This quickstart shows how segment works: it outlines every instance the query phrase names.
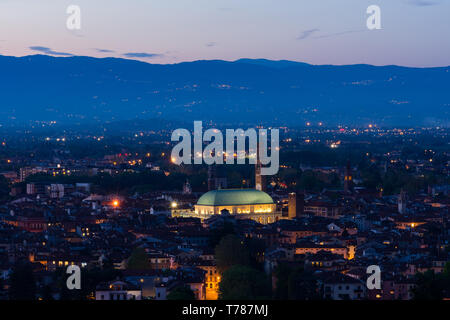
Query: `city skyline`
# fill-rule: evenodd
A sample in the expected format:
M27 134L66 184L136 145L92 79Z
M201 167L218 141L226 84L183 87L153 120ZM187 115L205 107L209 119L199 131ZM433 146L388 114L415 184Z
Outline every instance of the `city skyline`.
M377 311L384 301L417 300L450 301L450 41L450 0L327 0L315 1L283 0L95 0L0 0L0 303L14 307L13 301L41 301L33 306L72 301L82 308L83 301L109 301L118 306L129 300L142 300L146 312L159 309L168 318L179 316L222 318L239 316L277 318L279 311L304 312L306 306L356 316L359 312L345 303L326 308L330 300L378 301Z

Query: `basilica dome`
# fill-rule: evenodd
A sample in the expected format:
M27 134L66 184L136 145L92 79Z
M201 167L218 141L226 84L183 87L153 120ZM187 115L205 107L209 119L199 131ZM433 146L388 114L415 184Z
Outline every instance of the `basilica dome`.
M273 199L265 192L253 189L220 189L207 192L198 199L197 205L202 206L233 206L250 205L273 204Z

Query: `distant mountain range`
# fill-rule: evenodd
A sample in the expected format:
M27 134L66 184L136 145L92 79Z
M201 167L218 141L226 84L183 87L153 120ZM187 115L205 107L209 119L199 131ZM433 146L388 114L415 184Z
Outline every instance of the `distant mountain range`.
M360 125L375 123L381 126L426 125L450 126L450 67L432 68L413 68L394 66L348 65L344 66L323 65L319 66L290 61L273 61L261 59L242 59L232 62L216 60L163 65L116 58L68 57L56 57L36 55L23 57L0 56L0 123L53 120L65 123L99 122L135 119L163 119L179 121L203 120L212 122L287 125L303 125L309 121L312 125L322 122L324 126L337 124Z

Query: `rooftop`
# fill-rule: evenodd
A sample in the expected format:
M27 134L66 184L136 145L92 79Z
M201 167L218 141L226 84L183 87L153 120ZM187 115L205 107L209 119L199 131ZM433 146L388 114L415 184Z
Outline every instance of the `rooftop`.
M273 204L272 198L265 192L254 189L220 189L207 192L198 199L197 205L210 206L219 206L242 205L272 204Z

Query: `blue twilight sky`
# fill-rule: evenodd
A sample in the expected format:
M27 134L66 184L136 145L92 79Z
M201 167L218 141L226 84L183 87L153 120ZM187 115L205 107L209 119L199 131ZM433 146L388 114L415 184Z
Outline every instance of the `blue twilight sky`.
M171 63L204 59L217 59L232 60L243 58L287 59L315 64L345 64L366 63L378 65L394 64L409 66L450 66L450 0L225 0L0 0L0 54L20 56L39 53L61 56L74 55L127 57L155 63ZM381 30L368 30L366 26L366 8L373 3L381 7ZM81 30L71 31L66 28L66 10L69 5L78 5L81 9Z

